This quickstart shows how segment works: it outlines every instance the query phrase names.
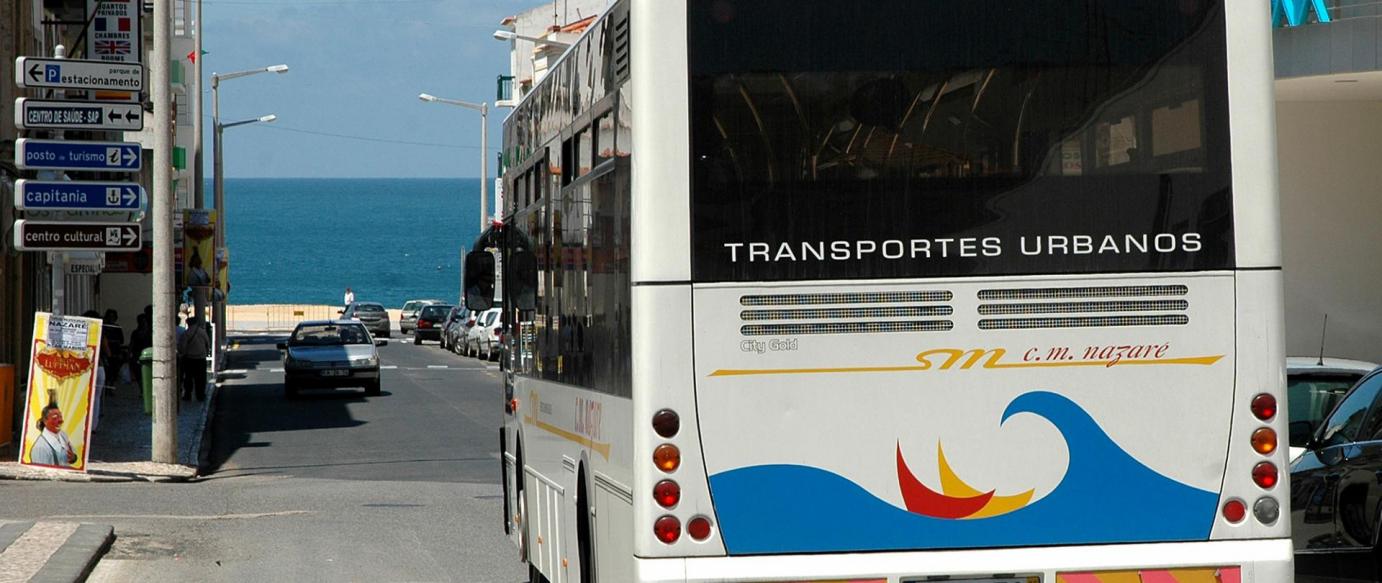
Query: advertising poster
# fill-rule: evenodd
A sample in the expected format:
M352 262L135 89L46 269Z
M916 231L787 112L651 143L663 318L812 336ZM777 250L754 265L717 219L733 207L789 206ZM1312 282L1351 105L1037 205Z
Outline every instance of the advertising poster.
M96 60L112 62L140 63L142 54L140 43L142 38L140 23L142 4L139 0L87 0L87 14L95 13L91 23L91 56Z
M214 272L213 263L215 259L214 248L214 236L216 220L215 210L195 209L185 210L183 234L182 272L184 277L183 288L205 288L214 287L213 276Z
M90 440L92 404L102 330L101 319L60 316L40 312L35 314L34 333L20 453L20 464L81 471L86 471Z

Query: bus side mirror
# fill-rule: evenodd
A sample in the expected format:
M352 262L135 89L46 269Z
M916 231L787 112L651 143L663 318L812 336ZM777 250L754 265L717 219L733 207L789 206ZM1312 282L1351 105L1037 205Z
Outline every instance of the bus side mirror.
M493 305L496 276L494 256L488 251L480 250L471 252L466 255L463 285L465 302L466 307L473 311L482 311L490 309Z
M506 285L510 286L509 294L518 310L536 310L537 270L537 262L535 254L528 250L521 250L513 253L510 259L511 264L510 269L511 281L506 281Z

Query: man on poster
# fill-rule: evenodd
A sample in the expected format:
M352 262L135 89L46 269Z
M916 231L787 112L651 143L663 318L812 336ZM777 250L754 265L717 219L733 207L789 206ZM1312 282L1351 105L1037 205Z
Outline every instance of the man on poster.
M19 460L21 464L68 470L86 471L91 432L96 374L101 364L99 348L102 334L102 321L98 318L58 316L40 312L35 314L31 361Z
M77 456L71 442L62 430L63 418L60 410L56 403L51 403L42 409L41 418L36 427L41 432L31 451L30 458L32 464L66 468L70 468L77 460Z

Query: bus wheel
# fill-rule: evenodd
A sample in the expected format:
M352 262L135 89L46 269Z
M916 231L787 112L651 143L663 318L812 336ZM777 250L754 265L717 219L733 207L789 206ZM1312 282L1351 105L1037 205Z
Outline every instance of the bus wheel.
M591 525L587 490L585 486L584 471L582 470L577 483L577 528L579 571L580 583L591 583L596 580L593 553L593 534Z

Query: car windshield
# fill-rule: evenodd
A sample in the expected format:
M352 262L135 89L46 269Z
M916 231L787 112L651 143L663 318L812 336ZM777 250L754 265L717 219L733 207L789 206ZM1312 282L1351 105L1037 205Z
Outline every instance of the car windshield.
M439 319L446 316L452 307L444 305L431 305L422 309L421 316L431 319Z
M492 324L495 320L499 312L493 312L488 313L484 318L483 325L488 326Z
M382 313L386 311L383 306L378 304L363 304L357 307L357 313Z
M299 326L293 333L290 344L296 346L325 346L370 344L369 335L363 326L356 324L310 324Z
M1335 406L1362 375L1358 374L1288 374L1288 417L1291 423L1290 446L1304 447L1323 419Z

